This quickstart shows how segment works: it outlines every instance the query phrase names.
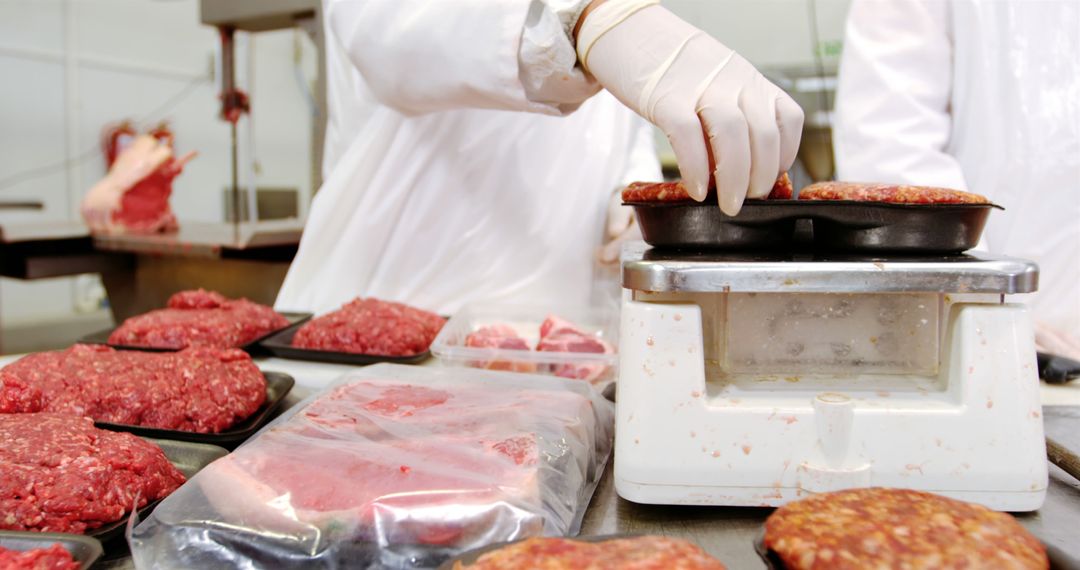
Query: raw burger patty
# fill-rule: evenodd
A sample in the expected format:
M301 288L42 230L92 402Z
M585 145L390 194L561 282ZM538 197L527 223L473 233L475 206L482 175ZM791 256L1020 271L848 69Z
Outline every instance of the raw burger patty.
M666 202L693 201L682 182L633 182L622 191L622 202ZM780 175L767 199L791 199L793 195L793 186L786 172ZM710 190L711 194L716 190Z
M266 380L249 355L239 349L191 348L175 353L155 353L135 351L118 351L102 345L76 345L66 350L30 354L0 370L0 413L51 412L90 417L95 421L205 433L219 432L250 416L262 405L266 397Z
M226 348L241 347L269 333L289 325L289 321L269 307L243 299L228 299L218 293L200 289L178 292L170 298L165 309L154 310L128 319L110 335L108 342L113 345L176 349L199 345Z
M47 413L30 414L0 414L0 530L82 533L123 518L127 512L168 495L184 482L185 478L168 460L160 448L131 434L96 429L89 418Z
M46 548L40 548L23 551L12 550L0 547L0 569L5 570L79 570L80 566L68 551L59 544L54 544Z
M634 570L722 570L726 567L719 561L705 553L701 548L686 540L655 536L646 536L591 543L562 538L533 538L507 546L483 555L473 564L466 566L459 562L455 563L454 569L485 570L530 570L540 568L547 570L604 570L611 569Z
M858 569L869 568L952 569L969 568L1046 569L1049 563L1043 546L1008 514L995 512L987 508L928 493L902 489L866 488L814 495L779 508L766 521L765 546L779 555L788 569Z
M943 188L903 185L875 184L844 182L821 182L804 187L799 194L799 200L842 200L913 204L986 204L990 202L983 196L962 191Z
M445 319L435 314L400 303L383 301L373 298L356 298L335 311L311 320L298 330L291 341L293 347L306 349L383 356L412 356L427 351L435 337L445 323Z

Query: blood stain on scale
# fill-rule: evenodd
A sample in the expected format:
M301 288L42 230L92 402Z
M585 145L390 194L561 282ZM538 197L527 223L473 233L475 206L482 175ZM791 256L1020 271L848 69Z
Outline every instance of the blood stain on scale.
M744 455L748 455L751 453L752 447L751 445L743 445L741 448L744 454Z
M647 337L646 341L646 345L650 347L654 346L654 339L651 335Z
M714 450L711 455L715 458L719 458L721 456L721 452L718 450Z
M701 392L698 390L695 390L691 391L690 396L693 398L697 398L701 397Z
M674 320L677 321L677 322L682 320L682 315L678 313L676 313L673 317Z
M987 409L991 409L994 405L993 399L987 398L986 407Z

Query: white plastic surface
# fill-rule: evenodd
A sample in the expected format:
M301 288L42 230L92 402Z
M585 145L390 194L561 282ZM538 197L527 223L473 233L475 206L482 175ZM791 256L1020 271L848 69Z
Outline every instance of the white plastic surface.
M1031 511L1043 504L1047 485L1047 471L1031 321L1023 306L1007 304L947 304L939 373L931 376L872 374L826 375L718 375L717 366L704 358L701 305L631 301L627 294L623 306L616 424L615 481L620 496L640 503L777 506L807 493L859 486L890 486L925 490L1009 511Z
M431 348L432 353L444 363L456 366L480 366L484 363L492 361L533 364L543 368L564 364L578 364L604 363L614 371L618 364L618 352L611 354L509 350L493 348L478 348L465 346L465 340L468 335L482 327L497 324L507 324L532 347L536 346L539 339L540 326L549 315L556 315L572 322L582 331L618 348L618 316L615 311L599 307L554 307L547 305L506 304L470 304L452 316L433 342Z

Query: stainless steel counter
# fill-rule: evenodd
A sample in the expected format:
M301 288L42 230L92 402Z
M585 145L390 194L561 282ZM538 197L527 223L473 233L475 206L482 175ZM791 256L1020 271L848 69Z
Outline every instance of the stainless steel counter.
M610 469L606 473L587 511L582 530L582 535L629 534L656 534L687 539L697 544L731 568L748 569L765 567L754 551L752 542L761 529L764 521L773 508L683 507L635 504L617 497ZM1017 515L1018 520L1027 528L1048 543L1054 544L1075 558L1080 558L1080 482L1051 465L1051 479L1046 504L1035 513Z

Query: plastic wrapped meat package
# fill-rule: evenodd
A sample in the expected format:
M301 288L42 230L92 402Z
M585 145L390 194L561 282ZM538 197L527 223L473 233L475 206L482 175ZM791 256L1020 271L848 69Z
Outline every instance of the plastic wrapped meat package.
M133 530L130 543L139 568L235 567L312 568L433 568L462 551L494 543L539 535L558 536L575 534L610 453L613 433L613 406L581 381L461 368L420 368L382 363L351 374L287 412L234 452L205 468Z

